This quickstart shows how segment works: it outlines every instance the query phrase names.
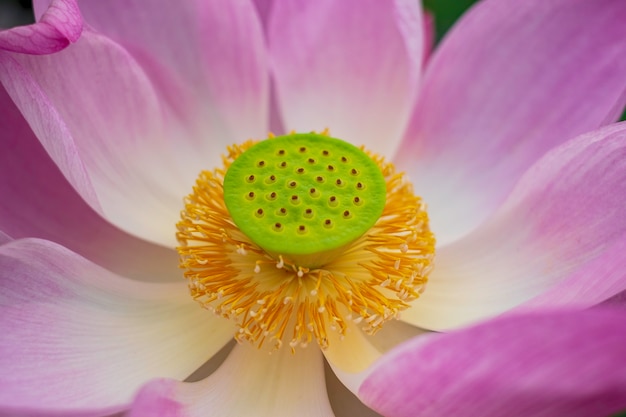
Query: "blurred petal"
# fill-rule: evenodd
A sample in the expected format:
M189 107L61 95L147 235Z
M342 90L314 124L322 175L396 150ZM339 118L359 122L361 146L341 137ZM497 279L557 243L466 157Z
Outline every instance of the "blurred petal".
M0 31L0 50L29 54L47 54L61 50L77 40L80 36L83 26L82 18L75 0L53 0L46 8L40 20L36 23Z
M288 0L273 3L269 26L269 42L280 110L287 130L308 131L329 128L332 135L357 144L363 144L372 150L388 156L392 155L405 127L415 96L420 76L424 43L423 20L418 2L407 0L382 2L375 0L320 0L313 2L302 0Z
M424 294L402 315L402 319L418 326L433 329L446 329L494 315L514 307L569 279L593 292L596 285L599 291L587 302L585 292L570 291L566 303L596 303L609 297L623 287L626 274L620 274L624 261L619 249L626 236L626 126L626 122L609 126L577 138L549 152L523 176L506 202L490 220L468 236L438 251L436 265Z
M172 91L166 92L166 98L174 103L187 129L195 128L192 143L195 148L207 153L210 159L203 162L211 168L221 162L219 156L227 145L241 142L251 137L263 137L267 134L268 90L268 62L262 27L253 4L248 0L202 0L178 2L163 1L153 5L140 0L82 0L80 4L85 20L97 30L125 47L140 63L155 83L169 77ZM39 2L38 8L45 4L45 0Z
M106 221L85 203L67 181L44 150L25 120L6 93L0 86L0 130L4 135L0 145L0 196L5 196L0 201L0 229L14 238L37 237L56 242L87 258L93 262L123 276L155 281L179 280L182 274L178 267L178 257L174 250L151 244L124 233Z
M415 339L401 346L378 362L359 390L359 395L364 402L382 414L397 417L407 416L434 417L448 416L465 417L563 417L609 416L626 407L626 310L596 310L546 313L502 318L457 332Z
M416 189L429 205L434 231L442 244L466 234L491 214L530 165L548 150L571 138L617 119L626 104L626 3L622 0L531 0L520 2L516 0L487 0L480 3L465 16L436 50L429 62L418 102L395 162L409 173Z
M137 388L156 376L184 378L216 352L232 337L233 326L199 308L188 295L184 284L146 284L125 280L50 242L32 239L9 242L0 248L0 328L3 336L0 340L0 403L6 408L26 408L60 414L110 412L128 404Z
M175 242L172 229L179 216L181 201L197 172L192 175L182 175L182 164L178 164L176 143L167 134L163 109L151 84L135 61L119 46L101 36L85 31L79 41L71 47L52 55L32 56L0 53L0 80L52 158L72 185L91 207L117 226L128 232L164 245L173 246Z
M325 388L323 362L320 351L316 347L298 350L294 356L288 348L271 353L248 345L237 345L226 360L217 371L204 380L193 383L182 383L172 380L155 380L146 385L138 394L128 417L204 417L210 415L224 417L289 417L293 416L312 417L330 417L334 416L329 404Z
M12 240L13 240L9 235L4 232L0 230L0 245L7 243Z
M274 0L252 0L255 6L260 20L263 26L266 32L268 26L274 2Z

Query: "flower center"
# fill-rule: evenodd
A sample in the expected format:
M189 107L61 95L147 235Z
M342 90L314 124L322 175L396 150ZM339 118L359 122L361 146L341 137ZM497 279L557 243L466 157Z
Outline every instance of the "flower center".
M434 256L435 239L429 229L427 215L422 200L413 194L411 185L383 159L323 133L294 134L256 142L250 141L230 148L222 169L202 172L191 195L186 198L178 228L179 252L192 297L215 314L234 320L238 327L235 336L238 340L248 340L260 346L268 342L278 349L287 342L293 350L297 345L306 346L314 340L323 348L328 346L328 330L344 335L351 324L361 325L366 333L374 333L385 321L397 317L424 289Z
M237 158L227 170L224 180L224 201L234 223L248 238L275 258L282 256L295 264L309 268L318 267L327 263L341 253L343 248L357 239L373 226L382 213L386 199L386 184L381 170L367 154L352 145L340 140L317 134L296 134L259 142Z

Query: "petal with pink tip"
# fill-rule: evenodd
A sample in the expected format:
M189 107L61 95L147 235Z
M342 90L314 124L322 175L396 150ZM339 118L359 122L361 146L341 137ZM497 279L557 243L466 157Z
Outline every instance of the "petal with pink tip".
M400 346L377 363L359 390L359 395L363 401L382 414L397 417L435 417L446 416L467 417L563 417L608 416L626 408L626 311L622 309L595 310L540 313L502 318L467 329L447 334L415 339Z
M0 144L0 196L7 196L0 200L0 229L14 238L36 237L54 241L87 258L93 262L121 275L145 280L158 281L181 279L181 273L178 267L177 255L174 250L151 244L124 233L106 221L85 203L63 176L37 139L25 120L6 93L0 86L0 130L4 136Z
M332 135L359 145L363 144L373 151L390 156L401 136L414 100L420 77L424 45L423 20L418 2L405 0L381 2L376 0L348 0L344 1L322 0L312 2L304 0L287 0L273 3L269 26L269 42L279 104L286 130L308 131L329 128Z
M233 325L209 314L189 298L184 284L147 284L125 280L48 241L26 239L10 242L0 247L0 328L3 336L0 340L0 404L6 409L27 409L61 415L106 413L122 409L132 398L136 389L152 378L159 377L184 378L216 352L232 337Z
M586 290L578 291L573 287L565 291L562 303L583 305L596 304L620 291L625 284L623 247L626 236L626 126L625 121L581 136L549 152L523 176L507 200L490 220L466 237L440 249L437 254L436 263L425 292L402 315L402 319L415 325L431 329L448 329L506 311L546 291L556 297L560 292L555 285L571 285ZM586 299L589 292L595 294Z
M128 417L203 417L209 415L224 417L255 417L259 416L286 417L296 416L309 417L330 417L334 416L328 400L324 380L324 370L322 356L318 349L312 348L298 350L295 355L287 348L272 353L247 345L237 345L226 360L217 371L202 381L191 383L181 383L176 381L163 379L150 382L139 392Z
M81 15L75 0L53 0L47 7L37 23L0 31L0 50L29 54L46 54L56 52L66 47L77 40L82 32L83 24Z
M6 53L0 55L0 80L47 151L71 184L92 207L115 225L132 234L170 247L175 245L173 228L178 218L182 199L193 182L198 170L180 152L174 133L167 123L167 114L150 82L141 68L120 46L93 32L85 31L79 41L71 47L52 55L31 56Z
M167 77L175 87L164 91L167 100L176 106L185 128L194 132L193 137L184 139L192 142L196 149L207 150L209 168L220 162L219 156L227 145L265 136L268 128L268 66L262 27L253 4L248 0L210 0L175 2L162 1L157 4L149 4L141 0L82 0L80 6L86 22L98 31L122 45L140 62L154 82L160 82ZM37 9L41 10L49 0L41 0L35 3Z
M487 0L480 3L466 14L435 51L428 64L418 102L395 161L400 168L408 171L416 189L429 205L434 230L440 243L448 242L469 232L494 211L526 169L548 150L579 134L593 130L618 118L626 103L626 2L619 0L578 1L562 0L531 0L520 2L516 0Z

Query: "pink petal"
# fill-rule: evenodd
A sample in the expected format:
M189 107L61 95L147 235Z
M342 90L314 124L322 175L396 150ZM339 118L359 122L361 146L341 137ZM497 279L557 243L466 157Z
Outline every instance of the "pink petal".
M38 22L30 25L22 26L0 31L0 50L29 54L47 54L61 50L78 39L84 26L81 15L75 0L53 0L47 7Z
M122 409L132 398L136 389L153 377L184 378L216 352L232 337L233 326L227 321L213 316L197 306L188 295L184 284L147 284L125 280L48 241L27 239L10 242L0 247L0 332L3 336L0 340L0 403L4 408L15 409L23 408L60 415L93 415Z
M378 362L358 393L363 401L382 414L397 417L407 416L506 417L570 417L609 416L626 407L626 310L596 310L546 313L503 318L461 331L416 339L401 346Z
M145 280L179 280L181 276L176 254L173 250L150 244L120 231L101 217L86 204L67 181L45 151L26 122L4 90L0 86L0 130L5 135L0 143L0 195L11 197L0 199L0 229L14 238L37 237L54 241L116 273Z
M466 237L438 250L435 268L423 295L402 315L402 319L418 326L433 329L446 329L501 313L549 290L550 297L556 297L563 292L564 299L554 304L579 305L596 304L618 292L626 285L626 275L622 274L624 263L623 251L626 232L626 122L609 126L577 138L549 152L523 176L503 206L484 224ZM559 285L572 285L567 291L559 289ZM551 304L550 300L543 298L540 304ZM594 292L593 296L587 297L587 292Z
M10 242L12 240L13 240L8 234L2 231L0 231L0 245Z
M448 242L471 231L496 208L523 172L546 151L570 138L617 119L626 104L626 2L618 0L578 1L563 0L495 1L486 0L480 3L466 15L437 49L429 62L420 96L396 160L399 167L409 172L416 190L429 205L434 229L440 243Z
M418 86L424 45L421 13L418 2L407 0L382 2L375 0L318 1L288 0L273 3L269 26L269 40L279 104L287 130L308 131L329 128L332 135L387 155L391 155L404 129Z
M242 142L251 137L265 137L268 129L268 66L262 27L251 1L208 0L180 2L159 1L157 5L138 0L83 0L80 4L85 20L98 31L122 45L139 61L153 81L158 82L164 77L171 77L174 88L166 94L167 100L173 102L187 127L194 129L193 145L208 152L210 159L206 168L212 169L226 145Z
M91 207L117 226L132 234L169 246L174 246L173 227L178 218L182 199L200 169L180 153L175 133L167 122L167 114L145 74L135 61L120 47L109 40L86 30L79 41L71 47L52 55L30 56L5 53L1 55L0 80L52 158L72 185Z
M226 360L217 371L204 380L193 383L181 383L171 380L155 380L145 386L138 394L128 417L201 417L208 416L233 417L256 416L289 417L294 416L311 417L334 416L329 404L325 387L323 362L319 349L311 348L299 350L294 356L287 347L271 354L248 345L237 345Z

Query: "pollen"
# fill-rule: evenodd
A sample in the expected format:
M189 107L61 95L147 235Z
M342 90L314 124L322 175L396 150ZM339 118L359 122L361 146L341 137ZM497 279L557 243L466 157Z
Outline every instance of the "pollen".
M235 323L234 337L241 342L248 341L260 347L269 345L274 348L306 346L314 341L323 349L329 346L329 331L345 335L351 321L368 334L373 334L389 320L393 319L424 291L428 275L433 266L435 239L429 228L428 217L423 200L414 194L410 183L384 158L329 136L327 131L321 133L291 134L229 147L223 159L223 167L201 173L185 203L177 229L181 267L188 282L191 296L206 309Z

